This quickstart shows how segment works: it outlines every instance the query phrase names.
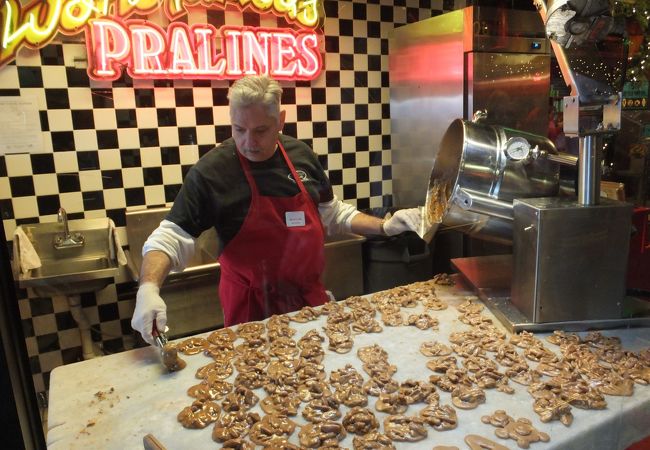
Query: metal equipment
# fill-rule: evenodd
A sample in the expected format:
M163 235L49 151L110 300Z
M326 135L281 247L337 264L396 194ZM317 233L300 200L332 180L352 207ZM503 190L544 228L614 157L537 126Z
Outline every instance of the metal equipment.
M552 47L571 95L564 98L565 135L580 137L578 197L559 197L559 164L576 165L576 157L557 153L551 141L541 136L546 131L533 130L534 134L510 128L514 116L507 124L485 121L481 113L474 122L458 119L448 127L438 148L427 191L425 222L436 228L453 227L478 238L512 243L514 254L452 259L452 264L475 289L495 315L512 331L560 329L574 330L650 323L649 309L625 297L625 278L631 224L632 206L626 203L600 198L600 146L602 135L620 130L621 89L624 71L625 51L616 21L602 8L589 9L582 1L557 0L548 10L542 0L535 2L550 38ZM507 72L515 69L508 66L499 70ZM548 91L541 97L548 102ZM407 132L398 127L397 134ZM427 111L420 107L418 115ZM444 106L444 98L437 103ZM560 29L565 31L560 40ZM488 106L487 117L492 116Z
M424 204L432 158L436 158L441 148L439 144L446 129L457 118L471 119L476 110L486 110L490 113L484 122L504 126L545 136L548 122L548 95L550 83L550 49L539 14L529 11L472 6L396 28L389 39L389 55L393 204L400 207Z
M452 264L471 284L497 317L511 330L570 329L615 326L640 320L621 320L624 315L625 275L630 229L631 205L613 200L603 199L596 205L585 206L575 198L559 197L559 164L575 165L575 157L558 153L547 138L498 126L458 119L447 130L442 140L440 152L431 174L426 210L428 215L425 221L433 222L433 227L452 227L477 238L512 244L513 254L452 259Z
M440 151L431 171L426 203L426 216L423 221L428 233L422 233L426 239L434 233L439 225L460 231L477 238L507 244L512 244L513 199L518 198L556 196L559 191L559 168L557 161L565 160L575 165L575 158L568 155L558 155L552 142L545 137L495 125L489 125L480 116L471 121L457 119L451 123L440 143Z
M604 40L611 34L622 33L623 23L610 15L610 4L608 0L551 0L547 9L540 0L535 4L541 10L546 9L544 20L548 37L562 46L567 48L575 45L579 45L589 41L596 42Z
M502 242L512 239L513 254L452 259L452 264L475 289L479 296L506 327L513 331L604 328L635 324L649 325L650 319L645 308L630 298L625 298L625 278L631 226L632 205L622 202L603 198L593 205L585 205L579 198L558 196L559 164L575 164L575 158L557 153L549 139L506 128L459 120L450 126L442 140L442 149L432 171L426 209L430 222L439 217L441 227L454 227L474 237ZM447 186L439 188L441 181Z

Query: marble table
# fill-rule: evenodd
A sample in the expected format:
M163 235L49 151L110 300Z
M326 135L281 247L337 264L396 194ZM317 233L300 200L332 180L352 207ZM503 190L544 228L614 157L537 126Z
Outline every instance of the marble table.
M219 444L211 440L212 425L200 431L184 429L177 420L177 414L194 400L185 393L189 387L199 382L194 376L197 369L212 360L202 354L185 357L187 368L179 372L169 373L161 366L156 349L147 347L59 367L51 373L47 442L49 449L142 449L142 438L150 432L168 449L196 449L219 448ZM650 387L636 384L633 397L606 396L608 407L603 410L584 410L573 407L574 422L569 428L557 421L542 423L532 407L532 399L524 386L510 382L516 393L510 395L491 389L485 391L487 402L472 410L458 410L458 428L441 432L429 428L427 440L414 443L395 443L398 449L430 449L437 445L454 445L461 449L468 449L463 438L468 434L479 434L513 449L518 448L515 441L498 439L494 433L495 428L481 422L481 417L502 408L513 418L525 417L531 420L534 426L550 435L550 443L531 443L532 450L563 449L622 449L650 434ZM438 296L449 304L448 309L431 313L440 321L439 329L423 331L411 326L387 327L380 333L356 335L354 350L344 355L327 350L323 363L327 373L351 363L367 379L356 353L357 348L378 343L387 350L390 362L399 368L394 377L399 382L409 379L427 380L432 373L425 365L427 360L419 351L420 342L435 340L447 343L450 332L469 330L469 326L458 321L459 312L453 307L463 302L470 293L458 287L438 286ZM650 328L637 328L602 331L607 336L620 336L624 349L636 351L650 346ZM293 338L298 339L311 329L321 330L326 318L322 316L316 321L290 324L298 331ZM369 408L375 412L381 423L385 415L374 410L375 397L369 397ZM439 391L441 404L451 404L450 393ZM340 443L342 448L352 448L352 434ZM426 405L410 405L406 414L414 414ZM482 313L501 326L486 307ZM300 414L294 420L300 425L306 423ZM290 440L297 444L298 429ZM260 389L255 391L262 399L266 394ZM414 309L404 310L412 313L422 309L421 305ZM544 341L546 347L552 349L556 347ZM546 334L540 332L536 336L542 339ZM349 409L342 405L343 415Z

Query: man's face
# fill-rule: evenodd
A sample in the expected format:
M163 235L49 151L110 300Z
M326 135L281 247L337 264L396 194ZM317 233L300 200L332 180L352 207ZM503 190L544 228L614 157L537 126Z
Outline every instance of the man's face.
M267 109L261 105L252 105L231 110L231 115L232 135L238 150L244 157L251 161L257 162L267 160L274 154L279 133L284 125L285 115L285 111L280 112L279 119L268 114Z

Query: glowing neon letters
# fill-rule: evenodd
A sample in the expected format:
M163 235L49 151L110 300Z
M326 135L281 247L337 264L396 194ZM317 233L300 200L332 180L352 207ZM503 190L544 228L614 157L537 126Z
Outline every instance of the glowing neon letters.
M20 0L3 0L0 6L0 68L14 60L19 49L24 46L36 49L44 47L58 34L75 35L85 31L89 55L89 75L94 78L115 79L121 72L121 65L126 64L132 77L215 77L234 78L253 71L269 73L279 78L312 79L318 74L322 65L315 29L322 27L324 17L323 0L34 0L23 6ZM176 23L170 24L167 30L141 19L125 20L135 14L146 15L162 7L171 21L188 14L188 8L225 8L228 4L262 13L272 12L299 26L300 30L224 27L218 33L215 28L206 24L189 27ZM215 39L223 39L221 53L216 54Z
M91 21L88 44L89 64L88 73L91 78L113 80L121 76L123 67L127 68L128 74L134 78L190 78L235 79L247 74L266 73L278 79L311 80L322 70L322 61L318 48L317 35L312 32L297 32L286 29L240 27L221 27L219 37L217 30L209 24L191 26L181 23L172 23L166 30L152 23L136 19L124 21L101 19ZM217 39L222 43L221 53L216 51Z

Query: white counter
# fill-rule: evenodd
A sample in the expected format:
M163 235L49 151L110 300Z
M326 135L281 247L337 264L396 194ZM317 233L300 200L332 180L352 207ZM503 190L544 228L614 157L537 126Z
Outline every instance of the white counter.
M187 430L176 419L178 413L194 400L185 393L189 387L200 382L195 377L196 369L212 361L201 354L184 358L189 365L180 372L168 373L161 367L155 348L148 347L59 367L51 372L47 443L49 449L142 449L142 437L151 432L168 449L199 449L220 447L211 438L212 426L199 430ZM532 450L563 449L622 449L650 433L650 386L635 385L633 397L606 396L608 407L603 410L571 409L575 420L569 428L557 421L542 423L532 407L533 400L524 386L510 382L516 394L510 395L491 389L485 390L487 402L472 410L458 410L458 428L440 433L429 426L428 440L414 443L395 443L398 449L414 449L430 448L436 445L453 445L465 450L464 437L468 434L479 434L514 449L518 447L514 441L498 439L494 433L495 428L481 422L480 417L501 408L514 418L525 417L531 420L534 426L550 435L550 442L530 444ZM439 286L437 295L449 303L448 309L431 313L440 320L439 330L422 331L414 327L385 327L382 333L356 335L353 351L342 355L326 350L324 365L327 373L351 363L367 379L355 352L357 348L379 342L388 352L390 362L399 368L394 377L399 382L409 379L427 380L433 372L426 368L426 359L419 351L420 342L435 340L447 343L450 332L469 330L469 326L458 321L458 311L453 307L463 302L467 293L456 288ZM604 331L602 334L620 336L624 349L636 351L650 346L650 328ZM291 322L291 326L298 330L294 338L298 339L310 329L317 328L320 332L326 317L303 324ZM369 397L369 406L381 423L385 415L374 410L375 397ZM450 394L438 389L441 404L451 404ZM406 414L413 414L424 408L424 404L410 405ZM341 447L352 448L352 435L348 434ZM500 326L486 307L483 313ZM306 423L300 414L293 419L299 424ZM266 395L261 388L255 392L263 399ZM290 440L297 444L298 429ZM403 311L416 312L422 310L418 307ZM546 347L555 350L555 346L543 341ZM346 406L340 406L344 415L347 410ZM541 339L547 334L537 334Z

